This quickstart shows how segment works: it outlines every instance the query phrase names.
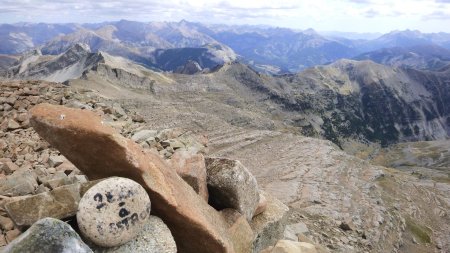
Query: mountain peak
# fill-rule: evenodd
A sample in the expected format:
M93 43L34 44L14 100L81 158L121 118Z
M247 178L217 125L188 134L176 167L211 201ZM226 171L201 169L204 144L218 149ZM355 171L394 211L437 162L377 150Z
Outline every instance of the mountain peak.
M405 30L396 30L392 31L389 33L384 36L399 36L416 37L423 37L423 34L418 30L412 30L409 29Z
M90 46L84 43L77 43L72 46L65 52L67 52L72 51L70 52L86 53L90 53L91 51Z
M310 28L307 29L302 32L303 33L307 35L318 35L318 34L314 29Z

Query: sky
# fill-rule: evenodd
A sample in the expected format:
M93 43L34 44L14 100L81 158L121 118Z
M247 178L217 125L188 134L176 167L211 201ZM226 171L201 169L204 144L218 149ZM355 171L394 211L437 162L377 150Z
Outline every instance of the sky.
M136 0L132 1L116 0L0 0L0 23L33 22L60 23L94 23L106 21L115 21L123 19L148 22L153 21L179 21L183 19L194 22L221 24L234 24L267 25L300 29L312 28L319 31L372 32L379 32L384 33L395 30L415 29L425 32L450 32L450 0L310 0L306 1L296 0L225 0L221 1L201 0Z

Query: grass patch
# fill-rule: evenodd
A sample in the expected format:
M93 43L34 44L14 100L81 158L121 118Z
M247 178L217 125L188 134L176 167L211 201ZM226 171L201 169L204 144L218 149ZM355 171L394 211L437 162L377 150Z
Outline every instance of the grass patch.
M432 233L431 229L430 229L415 222L410 218L408 217L407 216L406 221L407 229L412 233L419 242L424 243L431 243L431 239L430 234Z

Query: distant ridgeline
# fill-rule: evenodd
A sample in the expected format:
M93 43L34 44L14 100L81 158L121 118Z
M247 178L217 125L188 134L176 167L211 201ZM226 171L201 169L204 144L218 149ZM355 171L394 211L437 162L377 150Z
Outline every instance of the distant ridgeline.
M138 22L123 20L115 22L106 22L98 24L6 24L0 25L0 54L20 54L34 48L39 47L43 54L59 54L67 50L76 43L86 43L93 52L103 51L115 56L121 56L148 66L171 71L175 70L189 60L197 61L202 68L210 68L239 58L260 71L271 73L297 72L312 66L329 63L344 58L368 59L385 64L396 64L424 68L436 68L444 66L449 60L450 34L442 33L424 34L418 31L395 31L378 37L365 35L363 39L352 37L345 33L319 33L311 29L299 31L283 28L248 26L209 25L184 21L178 22ZM426 58L426 62L418 61L417 56ZM173 58L174 53L182 58ZM171 49L184 49L179 51Z
M423 34L417 31L392 32L371 40L355 40L321 35L311 29L299 32L288 29L245 26L202 25L198 23L183 22L141 23L122 20L117 22L78 25L70 24L53 25L35 24L0 25L0 52L9 55L0 55L0 75L6 78L66 82L73 79L98 80L128 87L148 90L152 93L182 91L208 92L219 91L218 86L225 85L237 96L243 97L256 108L267 108L263 103L272 103L274 107L269 111L280 113L282 121L305 135L325 137L340 146L347 138L380 143L386 145L402 141L431 140L448 138L450 131L450 34ZM244 106L236 109L243 110L254 110ZM208 78L197 77L208 73Z

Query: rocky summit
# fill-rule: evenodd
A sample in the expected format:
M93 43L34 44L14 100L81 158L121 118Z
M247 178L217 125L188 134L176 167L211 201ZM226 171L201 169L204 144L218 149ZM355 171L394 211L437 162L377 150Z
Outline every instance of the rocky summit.
M277 28L206 25L184 21L147 23L123 21L94 24L34 25L0 25L0 38L7 37L7 43L0 43L0 52L24 52L20 55L0 55L0 252L48 252L261 253L354 253L429 253L448 253L450 248L450 200L449 161L450 109L448 34L424 34L412 31L390 33L376 39L352 40L320 34L312 29L301 31Z

